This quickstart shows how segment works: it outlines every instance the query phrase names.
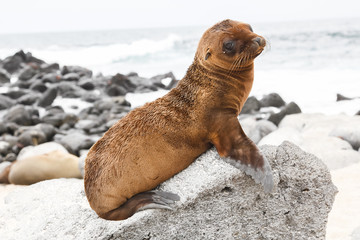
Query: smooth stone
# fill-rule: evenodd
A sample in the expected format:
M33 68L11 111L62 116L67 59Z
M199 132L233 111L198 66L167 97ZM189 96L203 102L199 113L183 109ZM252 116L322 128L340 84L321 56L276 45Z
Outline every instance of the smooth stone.
M138 84L133 83L128 77L122 74L119 73L115 75L110 79L110 85L115 85L123 87L126 91L127 92L132 92L136 89L137 85Z
M93 90L95 89L95 85L92 80L93 79L83 78L85 79L80 79L79 83L78 84L80 87L86 90Z
M45 74L42 78L42 82L45 83L56 83L60 81L61 80L61 76L59 74L55 73L47 73L49 74Z
M36 72L31 66L27 66L21 70L18 77L20 81L26 81L32 78L36 73Z
M8 97L1 94L0 95L0 110L8 109L10 108L16 104L16 103L17 102L12 99Z
M78 81L80 78L79 74L75 73L69 73L65 74L63 77L62 75L62 80L67 81Z
M71 133L67 135L63 136L59 142L61 144L71 153L77 155L78 155L80 150L83 149L90 149L90 147L96 142L89 137L81 133L75 132L76 133Z
M277 126L278 126L282 119L287 115L295 114L297 113L301 113L301 109L300 108L296 103L292 102L291 102L285 106L279 113L275 113L271 114L268 120L272 122Z
M3 161L12 162L14 162L16 159L16 154L12 153L9 153L4 157Z
M0 141L0 154L5 155L8 153L11 147L11 146L8 142L4 141Z
M48 63L44 63L40 65L40 71L42 72L49 73L58 71L60 68L60 67L58 63L46 64Z
M41 95L36 93L30 93L28 94L23 96L17 99L17 103L19 104L26 105L32 105L40 99Z
M32 110L28 109L27 109L22 105L18 105L13 107L3 116L3 120L6 122L13 122L19 125L27 126L32 125L33 125L32 112Z
M40 130L38 129L32 128L20 134L18 138L18 143L23 147L31 145L37 145L46 142L47 139L45 134Z
M353 117L357 119L347 123L346 125L336 126L329 134L330 136L334 136L342 139L350 143L353 149L356 150L360 148L360 115L359 117Z
M173 73L171 72L168 73L154 76L150 78L151 83L156 86L159 87L169 90L176 86L178 82L175 77ZM164 82L164 79L168 79L171 81Z
M128 91L127 91L124 87L115 85L111 85L107 87L105 91L108 96L125 96Z
M20 161L16 161L12 166L10 170L9 177L9 182L13 184L26 185L34 184L35 183L46 180L60 178L82 178L81 172L78 167L79 158L69 153L65 153L61 151L56 150L44 154L33 156L26 158Z
M259 101L254 96L250 96L246 101L244 105L240 114L244 114L253 113L257 111L259 111L261 106Z
M8 57L4 59L2 64L4 69L11 74L15 73L19 68L20 70L21 63L23 63L24 62L26 57L23 51L20 51L18 52L12 56Z
M10 79L11 77L9 73L4 69L0 68L0 84L10 83Z
M34 156L41 155L51 152L55 151L59 151L65 153L69 153L64 146L56 142L45 142L47 143L40 144L36 146L28 146L23 148L19 153L17 157L17 161L21 161L27 158Z
M29 93L29 91L22 89L16 90L10 89L7 93L3 94L11 98L12 99L17 99Z
M43 107L47 107L51 105L54 101L57 96L58 91L57 88L53 87L48 89L47 89L40 99L39 98L38 106Z
M44 83L36 81L37 82L32 83L29 88L31 90L36 91L41 93L45 92L48 88Z
M64 66L61 71L61 74L64 75L65 75L69 73L77 73L80 77L84 77L85 76L91 78L92 76L92 71L83 67L77 66Z
M281 107L285 105L285 101L283 100L279 94L275 93L271 93L266 95L260 100L261 107L277 107L277 108Z

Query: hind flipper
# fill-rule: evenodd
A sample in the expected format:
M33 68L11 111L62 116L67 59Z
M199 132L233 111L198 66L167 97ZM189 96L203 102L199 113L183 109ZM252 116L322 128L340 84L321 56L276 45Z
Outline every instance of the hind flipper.
M137 212L147 209L165 209L172 210L170 205L181 199L177 194L170 193L170 192L159 191L153 190L155 191L149 191L140 193L135 195L129 199L121 206L106 213L99 215L101 217L108 220L123 220L128 218Z

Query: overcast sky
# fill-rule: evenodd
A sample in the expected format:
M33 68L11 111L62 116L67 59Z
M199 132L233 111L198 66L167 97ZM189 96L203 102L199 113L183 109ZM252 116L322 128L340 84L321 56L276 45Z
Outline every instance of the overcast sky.
M206 26L227 18L238 20L251 23L256 22L293 21L319 19L354 18L360 18L360 0L298 0L294 1L288 0L202 0L130 0L126 1L116 0L62 0L58 1L44 0L10 0L2 1L0 9L0 33L41 32L114 29L183 26L193 25Z

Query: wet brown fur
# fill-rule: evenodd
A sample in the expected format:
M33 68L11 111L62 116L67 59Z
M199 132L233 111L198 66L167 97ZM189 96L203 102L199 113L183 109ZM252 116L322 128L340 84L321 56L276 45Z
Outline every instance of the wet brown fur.
M201 154L215 144L220 156L229 156L258 167L262 167L262 159L254 144L245 136L237 119L243 105L249 94L253 81L253 60L262 51L264 46L254 46L253 38L260 37L248 29L250 25L230 20L224 20L206 31L201 39L193 62L185 76L179 83L177 87L173 89L165 96L132 111L108 130L105 134L91 149L87 157L85 167L85 189L90 205L100 217L113 220L125 219L133 214L137 208L126 206L130 204L127 200L139 193L150 190L187 167ZM222 45L225 39L236 39L238 52L233 57L223 53ZM207 53L209 58L204 60Z

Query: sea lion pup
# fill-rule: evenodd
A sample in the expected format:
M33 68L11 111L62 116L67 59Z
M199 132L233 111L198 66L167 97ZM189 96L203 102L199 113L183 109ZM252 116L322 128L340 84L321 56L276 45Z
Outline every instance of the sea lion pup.
M254 71L254 58L262 52L266 43L264 38L254 33L248 24L230 20L224 20L207 30L200 40L194 60L183 79L165 96L132 111L110 128L98 142L93 145L87 156L85 164L85 192L91 207L102 218L110 220L122 220L131 216L137 211L149 208L170 208L169 204L179 199L178 195L160 191L150 191L161 183L170 178L187 167L200 155L214 145L220 155L236 166L243 169L257 181L264 185L265 191L270 192L273 187L271 168L256 146L245 134L241 127L237 118L249 94L253 83Z

